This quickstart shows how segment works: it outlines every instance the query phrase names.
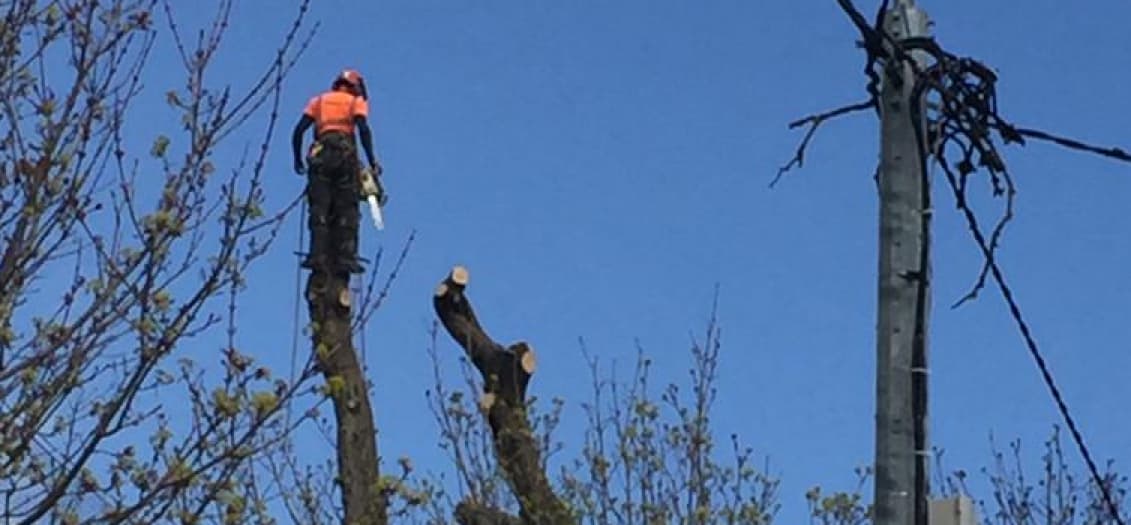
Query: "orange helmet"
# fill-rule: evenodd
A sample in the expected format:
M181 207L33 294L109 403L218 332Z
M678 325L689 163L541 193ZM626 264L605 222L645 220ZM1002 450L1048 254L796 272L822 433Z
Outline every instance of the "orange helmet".
M365 99L367 96L364 80L360 73L353 69L344 69L334 80L331 87L333 89L344 87L352 93Z

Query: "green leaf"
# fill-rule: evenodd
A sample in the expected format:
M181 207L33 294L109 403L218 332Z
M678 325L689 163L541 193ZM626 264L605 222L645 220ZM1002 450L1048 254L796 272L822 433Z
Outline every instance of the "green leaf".
M154 158L162 158L166 155L168 147L170 143L170 139L164 135L159 135L154 141L150 153Z

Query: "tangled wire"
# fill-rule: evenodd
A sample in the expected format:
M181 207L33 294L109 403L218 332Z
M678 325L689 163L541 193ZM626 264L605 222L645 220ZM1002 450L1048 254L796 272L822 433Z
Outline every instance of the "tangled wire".
M983 266L973 288L953 306L975 298L991 278L1007 303L1010 312L1056 403L1114 520L1121 525L1125 524L1110 493L1110 485L1100 473L1071 415L995 258L1001 236L1012 217L1016 188L994 139L995 133L1003 145L1026 143L1026 139L1046 141L1071 149L1099 155L1125 162L1131 162L1131 155L1119 148L1103 148L1038 130L1019 127L1002 118L998 110L996 88L997 74L976 59L956 56L944 49L931 37L897 38L884 29L883 22L890 0L883 0L872 23L868 22L849 0L836 0L860 33L867 57L864 72L868 78L868 100L804 118L790 124L791 129L807 126L807 130L792 159L781 167L771 183L771 188L790 170L803 164L804 154L818 127L827 120L870 108L879 113L881 76L891 82L900 82L904 78L895 72L909 65L913 73L912 100L926 100L927 115L923 115L917 103L909 113L916 131L923 177L932 161L943 170L955 201L983 257ZM1005 198L1001 210L988 233L968 202L971 178L980 173L986 174L994 198ZM928 122L926 134L917 123Z

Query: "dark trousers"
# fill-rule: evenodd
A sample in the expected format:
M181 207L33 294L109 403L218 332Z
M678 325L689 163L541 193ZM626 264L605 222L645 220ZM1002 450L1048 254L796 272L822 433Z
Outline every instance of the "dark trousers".
M319 138L316 152L309 160L309 174L306 194L309 208L308 226L311 233L310 253L305 266L316 269L320 266L331 271L357 272L361 270L357 260L358 242L358 232L360 220L358 175L360 167L353 138L341 133L330 133Z

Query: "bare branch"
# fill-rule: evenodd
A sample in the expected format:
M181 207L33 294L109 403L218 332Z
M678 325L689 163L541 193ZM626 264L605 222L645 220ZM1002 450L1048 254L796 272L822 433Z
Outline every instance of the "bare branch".
M1003 132L1012 132L1023 137L1052 142L1067 148L1096 154L1124 162L1131 162L1131 155L1121 148L1117 147L1103 147L1091 145L1077 140L1056 135L1036 129L1007 127L1002 123L998 123L997 127Z
M825 121L850 113L875 108L875 99L842 107L826 112L809 116L790 123L789 128L793 129L803 126L809 126L792 159L787 163L780 167L776 175L769 185L772 189L784 175L795 167L802 167L806 150L818 127Z
M263 215L262 166L275 122L284 69L275 66L269 80L241 95L273 104L255 167L238 162L227 177L217 177L215 151L225 122L233 122L229 86L212 87L204 82L229 23L231 2L223 2L195 47L180 39L176 21L169 25L184 58L186 92L170 96L170 106L187 127L182 135L157 135L151 144L133 144L128 115L157 34L153 19L158 0L46 2L20 0L10 3L0 43L9 52L0 57L0 114L11 124L0 133L0 235L6 240L0 254L0 446L5 452L0 472L7 486L3 518L11 523L150 522L217 509L224 490L251 499L266 497L266 488L254 483L234 491L215 480L251 473L251 460L294 428L279 421L280 402L291 399L309 375L291 383L272 381L270 372L237 351L236 304L247 270L268 249L287 209L266 222L255 223ZM181 359L181 374L170 373L168 366L180 347L221 324L225 317L212 308L228 294L226 372L218 384ZM160 397L149 398L141 393L166 393L176 382L185 385L191 418L169 418ZM287 64L295 55L293 32L303 25L301 14L276 54L276 64Z

